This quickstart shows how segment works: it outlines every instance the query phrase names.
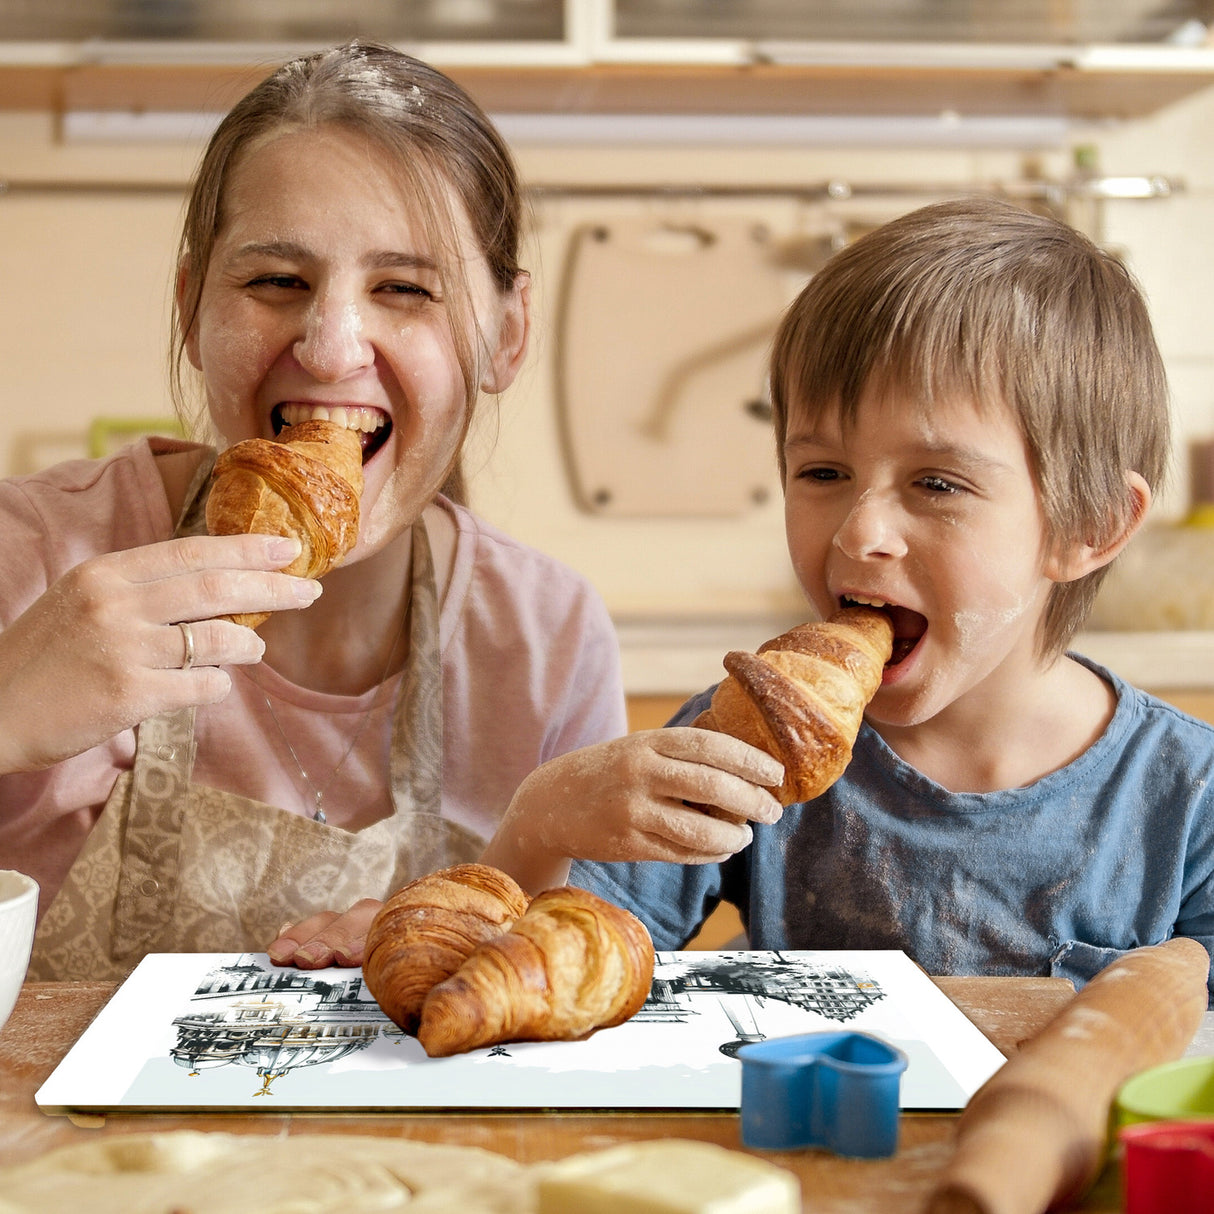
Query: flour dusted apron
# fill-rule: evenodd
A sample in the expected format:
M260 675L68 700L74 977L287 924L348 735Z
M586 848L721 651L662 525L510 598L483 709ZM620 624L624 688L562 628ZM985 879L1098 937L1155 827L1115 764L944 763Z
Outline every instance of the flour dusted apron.
M474 833L441 817L442 710L437 591L426 528L420 518L413 528L410 644L394 714L389 780L395 813L361 831L351 832L241 796L192 783L194 708L151 718L138 725L133 770L119 777L99 818L37 930L29 973L33 980L120 980L148 952L263 951L284 924L323 910L344 910L362 897L383 898L417 875L477 857L485 842Z

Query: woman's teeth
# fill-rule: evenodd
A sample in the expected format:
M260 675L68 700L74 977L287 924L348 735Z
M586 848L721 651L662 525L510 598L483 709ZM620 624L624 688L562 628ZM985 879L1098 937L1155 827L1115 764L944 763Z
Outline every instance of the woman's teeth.
M280 409L282 420L288 426L311 420L326 420L340 427L365 433L372 433L386 424L386 415L378 409L363 406L331 407L321 405L285 404Z

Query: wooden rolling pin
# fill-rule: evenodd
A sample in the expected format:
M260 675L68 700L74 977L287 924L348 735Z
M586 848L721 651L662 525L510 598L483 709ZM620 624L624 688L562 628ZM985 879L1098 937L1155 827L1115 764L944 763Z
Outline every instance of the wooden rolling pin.
M926 1206L927 1214L1041 1214L1079 1200L1098 1176L1106 1156L1110 1110L1120 1085L1135 1073L1181 1056L1200 1026L1207 1007L1210 955L1196 940L1178 937L1159 945L1136 949L1104 969L1035 1037L1024 1044L973 1096L958 1122L955 1154Z

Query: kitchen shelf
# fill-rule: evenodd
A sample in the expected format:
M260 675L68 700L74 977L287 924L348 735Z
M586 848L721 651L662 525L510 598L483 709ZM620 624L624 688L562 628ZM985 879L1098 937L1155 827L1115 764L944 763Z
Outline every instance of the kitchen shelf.
M1021 62L1001 56L969 64L959 55L946 62L925 54L918 66L905 48L898 61L867 61L852 47L846 60L805 63L679 63L501 64L432 60L464 85L491 112L546 114L806 114L830 116L930 115L1059 117L1074 121L1128 120L1148 115L1214 85L1214 50L1185 50L1094 56L1090 54ZM156 62L155 47L142 47L138 61L98 61L95 49L52 46L36 48L0 43L0 110L220 111L228 107L283 57L270 48L232 60L181 61L181 48L174 48L174 61Z

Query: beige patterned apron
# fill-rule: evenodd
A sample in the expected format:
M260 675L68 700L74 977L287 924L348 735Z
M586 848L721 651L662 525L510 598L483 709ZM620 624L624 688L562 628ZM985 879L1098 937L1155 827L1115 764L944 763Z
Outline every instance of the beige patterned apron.
M477 857L486 841L441 816L442 712L437 593L427 532L421 519L413 526L410 643L395 710L389 779L396 813L355 833L240 796L192 783L194 708L146 720L137 727L133 770L119 777L99 818L37 930L29 973L31 980L119 980L148 952L263 951L285 924L322 910L344 910L362 897L383 898L416 875ZM195 527L201 500L196 497L177 531L181 534Z

